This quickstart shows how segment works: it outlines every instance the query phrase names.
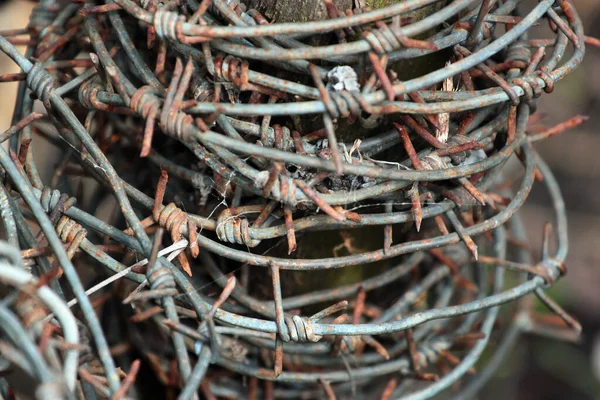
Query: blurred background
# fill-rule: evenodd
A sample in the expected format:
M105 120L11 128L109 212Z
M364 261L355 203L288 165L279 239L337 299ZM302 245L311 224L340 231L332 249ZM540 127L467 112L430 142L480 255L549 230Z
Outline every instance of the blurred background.
M550 127L581 113L591 118L583 125L576 129L537 144L536 148L551 166L561 186L568 210L570 249L567 264L569 271L567 277L559 282L549 293L583 324L583 334L580 344L566 343L524 334L496 376L478 396L482 399L521 399L526 400L600 399L600 267L600 137L595 130L600 123L600 49L588 46L585 63L563 81L558 83L553 95L543 95L538 104L538 111L544 115L543 123ZM530 238L533 254L539 255L543 224L553 216L543 189L537 186L522 211ZM0 0L0 30L25 27L34 2ZM589 36L600 37L600 4L598 0L571 0L576 6ZM0 94L0 133L10 126L17 85L3 83ZM19 72L15 65L0 53L0 74Z

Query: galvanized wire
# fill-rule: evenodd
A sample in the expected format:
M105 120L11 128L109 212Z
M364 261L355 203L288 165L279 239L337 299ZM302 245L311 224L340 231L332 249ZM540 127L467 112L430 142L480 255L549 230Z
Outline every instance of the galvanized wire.
M0 281L12 290L0 307L0 318L12 326L3 330L5 358L24 369L39 385L38 398L50 382L67 397L130 396L140 362L134 362L121 382L107 338L108 327L101 325L72 260L82 261L79 251L106 268L103 274L123 277L140 285L121 299L133 317L119 324L153 323L170 337L170 346L160 352L135 335L121 340L145 354L158 377L165 377L164 364L180 379L163 378L163 385L179 387L181 399L216 396L259 398L288 397L429 398L449 388L471 370L489 343L502 306L534 293L578 333L580 326L542 292L564 275L568 245L564 204L555 178L531 144L569 126L530 135L537 97L549 92L582 61L585 45L580 19L570 2L545 0L526 10L521 2L408 0L377 10L338 11L327 2L330 20L273 24L237 0L170 2L115 0L102 5L41 2L35 7L27 33L32 37L24 57L12 46L20 32L0 32L0 47L24 72L1 80L21 80L12 127L1 138L9 141L9 150L0 149L0 160L6 181L0 188L0 210L10 245L0 246L7 263L0 268ZM296 235L345 231L381 226L385 239L379 249L332 257L307 259L262 254L286 237L290 254L296 250ZM549 251L553 237L546 228L543 256L534 265L513 238L525 239L517 215L537 179L546 186L555 211L556 251ZM390 259L388 269L355 282L288 296L281 271L345 270ZM522 329L533 329L528 310L506 307L511 326L489 367L466 386L464 394L472 394L490 377ZM65 156L49 184L42 179L31 140L36 132ZM402 82L392 67L425 56L442 56L445 65ZM94 356L83 350L74 315L65 308L65 293L73 293L87 327L81 342L94 342ZM97 182L94 198L76 206L70 175ZM506 191L505 164L514 154L523 162L523 173L513 194ZM258 295L244 276L251 266L265 267L268 294ZM96 214L100 194L110 194L118 206L119 216L105 221ZM20 307L21 299L39 299L59 322L66 345L59 347L54 321L45 309ZM342 65L361 90L337 89L333 73ZM549 39L530 39L530 28L543 21L550 23ZM428 17L401 23L412 11L431 5L437 8ZM381 302L373 292L384 287L399 294ZM517 269L518 283L505 279L505 269ZM168 242L180 249L169 255L158 252ZM148 263L126 267L133 253ZM26 222L34 222L44 235L36 238ZM360 124L360 140L344 138ZM392 232L404 230L402 242L394 244ZM321 115L320 121L302 121L303 115ZM46 113L33 113L37 98ZM51 338L47 352L35 348ZM216 287L222 292L217 299L207 291Z

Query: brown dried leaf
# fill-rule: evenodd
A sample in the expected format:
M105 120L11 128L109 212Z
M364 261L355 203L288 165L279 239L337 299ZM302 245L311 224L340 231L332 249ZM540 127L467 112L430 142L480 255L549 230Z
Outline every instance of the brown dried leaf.
M436 131L436 138L440 141L444 143L448 140L449 133L450 115L449 113L442 113L438 115L438 123L439 127ZM452 77L448 77L450 78L445 79L442 86L442 91L450 91L450 92L454 90Z

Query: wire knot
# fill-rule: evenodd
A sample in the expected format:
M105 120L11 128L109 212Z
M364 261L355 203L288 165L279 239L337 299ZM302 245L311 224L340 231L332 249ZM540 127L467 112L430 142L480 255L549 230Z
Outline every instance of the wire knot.
M173 240L177 241L181 239L181 228L188 218L187 214L173 203L170 203L159 211L153 210L153 218L159 225L171 233Z
M551 286L561 277L566 274L566 268L564 264L553 258L548 258L543 260L538 264L536 268L539 269L540 273L539 275L545 280L547 285Z
M247 219L238 217L233 215L231 209L226 209L220 213L217 223L216 232L220 241L231 243L245 245L249 247L255 247L261 242L258 240L253 240L249 233L249 223Z
M170 270L166 267L158 260L152 265L151 265L146 274L151 290L174 289L176 288L176 283L173 275Z
M165 121L160 121L165 123L166 133L182 141L189 141L190 134L189 133L189 129L193 126L194 120L192 116L183 112L178 111L174 113L170 113Z
M56 227L57 233L63 242L70 243L67 253L68 258L70 259L74 256L75 252L86 237L87 233L87 230L73 220L66 216L62 216L59 221Z
M150 86L143 86L135 92L131 98L130 106L134 110L146 120L153 122L163 105L163 101L157 95L156 89ZM189 141L194 122L193 117L179 110L174 110L174 112L169 113L166 119L162 121L160 125L163 129L164 133L182 141Z
M27 84L29 87L43 103L46 108L50 108L50 98L55 88L55 84L54 79L46 69L44 68L42 63L35 63L27 75Z
M275 200L277 200L292 207L296 207L297 203L296 193L297 191L297 187L293 178L281 174L277 172L276 167L270 171L261 171L257 176L254 182L254 184L257 188L262 189L265 196L269 196Z
M202 77L198 76L192 80L192 95L195 100L199 102L209 102L213 101L214 93L214 85L210 82Z
M433 51L437 50L437 46L432 42L424 41L408 38L404 36L399 25L396 27L392 27L382 21L377 21L376 24L377 29L362 32L362 36L369 44L374 52L380 55L388 54L403 47L408 48L414 48Z
M56 223L59 215L63 213L76 203L76 198L70 197L66 194L62 194L57 190L53 190L48 187L44 187L41 193L40 198L40 203L45 212L48 213L53 223Z
M335 108L335 116L329 112L335 119L339 116L346 118L350 116L360 116L362 113L362 105L367 103L363 99L361 93L348 91L344 90L339 92L329 92L334 106L325 104L328 110Z
M160 209L153 209L153 219L162 227L171 233L173 241L177 241L181 239L181 226L187 219L186 214L172 203ZM171 289L176 289L176 283L172 272L158 260L150 266L146 273L148 281L152 290ZM182 264L182 268L189 272L189 265ZM180 254L186 260L185 255Z
M56 231L61 240L66 243L70 243L67 253L68 258L72 259L76 251L87 235L87 230L70 218L65 215L60 216L72 206L76 203L76 199L65 194L61 194L58 190L53 190L48 187L44 187L41 192L40 199L40 203L45 212L48 214L51 220L56 226Z
M507 56L507 61L518 62L522 63L522 67L518 67L524 69L529 65L531 56L531 51L526 42L522 41L518 41L513 43L512 43L508 49Z
M184 17L175 12L169 11L159 8L154 15L153 23L157 36L161 39L165 40L178 41L178 34L181 30L181 25L184 19Z
M313 321L308 317L303 317L296 315L292 316L286 315L284 317L284 323L278 326L280 338L285 342L304 342L308 341L313 342L317 342L322 338L314 334Z
M387 24L382 24L379 28L363 32L362 35L369 44L372 50L380 55L392 52L392 51L397 50L402 46L397 37Z
M245 90L248 85L249 65L248 61L230 55L225 57L221 56L216 57L214 63L216 76L220 79L234 83L240 90Z
M140 88L132 95L130 105L133 110L134 110L145 119L149 116L151 111L158 111L162 105L162 101L157 95L156 89L150 86L144 86Z
M199 246L197 242L197 226L194 220L184 211L173 203L169 203L167 206L160 208L154 208L152 211L152 217L154 221L169 232L173 241L177 242L182 239L186 227L189 239L189 248L193 257L196 258L199 253ZM180 262L184 268L189 267L189 263L183 253L179 258Z
M513 79L512 82L522 88L524 92L524 96L523 98L526 103L531 103L535 99L541 96L543 88L535 75L530 75Z
M289 128L276 124L272 126L272 130L267 130L267 136L268 144L280 150L289 151L294 147L294 143Z
M79 102L88 109L92 110L97 109L96 104L98 103L97 98L98 92L104 89L100 83L95 80L89 80L80 85L78 93Z

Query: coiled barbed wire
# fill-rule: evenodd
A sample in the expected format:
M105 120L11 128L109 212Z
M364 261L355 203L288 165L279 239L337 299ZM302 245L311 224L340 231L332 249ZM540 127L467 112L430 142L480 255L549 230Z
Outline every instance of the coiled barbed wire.
M161 365L174 357L182 380L181 399L213 394L247 398L335 396L365 398L429 398L451 386L471 369L489 343L500 305L516 301L533 292L576 333L582 328L542 291L564 275L567 242L564 204L552 173L531 145L542 137L528 135L528 122L539 98L581 63L585 45L580 19L570 2L546 0L527 10L519 0L501 2L458 0L444 5L432 0L409 0L378 9L338 10L326 1L329 20L278 24L238 1L168 2L117 0L109 4L71 4L61 11L44 0L32 13L29 55L43 56L33 64L0 35L0 49L16 62L25 74L10 136L10 154L1 149L0 159L11 188L1 214L31 248L22 250L39 281L56 279L47 264L60 266L81 307L89 332L81 342L93 339L106 384L94 378L88 363L79 368L79 383L105 397L124 397L135 379L136 364L120 382L102 330L71 261L77 249L105 267L109 283L123 276L140 285L125 298L137 323L152 322L169 335L172 351L154 351L149 343L131 343L144 353L158 376L165 375ZM543 255L536 263L517 242L526 240L517 214L537 178L543 182L554 205L557 251L550 253L551 229L545 228ZM302 247L302 233L326 235L382 227L384 239L380 245L365 247L341 233L343 256L305 259L290 255ZM370 277L324 289L304 287L302 294L288 295L288 272L345 271L380 261L394 264ZM73 185L65 173L99 182L101 192L113 194L126 225L117 218L105 221L95 214L98 199L76 202L56 189ZM29 140L35 131L64 151L65 159L56 172L52 189L41 180ZM26 353L28 344L11 343L15 361L45 386L44 365L55 361ZM444 53L444 66L403 81L397 78L403 62ZM514 154L522 161L524 173L514 194L502 190L504 164ZM64 369L66 398L75 394L77 349L65 348ZM506 341L534 325L525 308L512 315ZM93 50L85 71L58 72L60 63ZM553 34L549 39L529 39L529 28L546 18ZM45 105L45 118L29 117L34 101L24 96L27 88ZM44 249L24 220L33 216L50 248ZM419 20L402 19L414 10L436 4L431 14ZM255 266L270 268L272 287L265 291ZM288 256L268 255L282 237L287 237ZM482 385L486 371L466 383L465 394ZM505 269L518 270L517 283L509 287L504 281ZM394 296L381 300L377 290L394 284ZM184 316L199 321L197 331L178 321ZM134 254L144 261L129 268L122 264ZM442 377L437 366L446 363L452 370ZM215 283L223 291L215 298L208 294ZM349 90L345 79L355 80L360 90ZM26 326L38 319L17 314ZM51 309L63 327L68 318ZM235 374L251 377L248 388ZM335 67L346 67L334 83ZM414 380L433 381L427 386L414 385ZM162 229L170 232L170 240L162 240ZM499 345L501 358L510 346ZM405 277L418 269L411 282Z

